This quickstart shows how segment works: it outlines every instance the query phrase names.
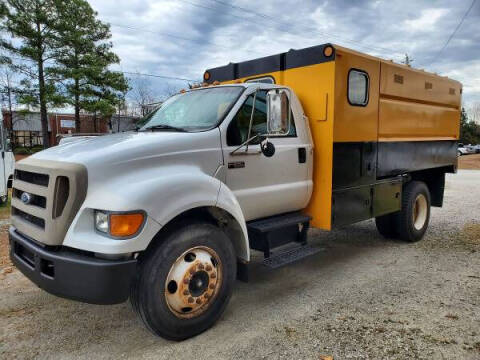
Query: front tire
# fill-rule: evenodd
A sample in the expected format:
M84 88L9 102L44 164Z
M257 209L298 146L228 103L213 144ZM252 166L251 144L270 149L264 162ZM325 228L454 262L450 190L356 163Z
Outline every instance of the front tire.
M192 337L210 328L218 319L226 308L231 296L236 275L236 258L232 244L225 234L215 225L205 223L181 224L178 229L168 233L163 241L153 248L141 261L138 275L132 287L131 300L146 326L155 334L167 339L179 341Z
M402 197L402 210L398 213L397 222L397 229L399 237L401 240L409 242L415 242L422 239L428 227L430 216L430 205L431 203L429 190L425 183L418 181L411 181L404 186Z

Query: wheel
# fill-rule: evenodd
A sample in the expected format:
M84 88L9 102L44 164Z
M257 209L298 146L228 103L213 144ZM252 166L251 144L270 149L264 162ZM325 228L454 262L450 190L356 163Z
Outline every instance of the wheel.
M234 249L231 242L219 228L211 224L203 223L186 224L168 234L164 240L150 251L140 263L138 275L132 286L131 295L132 306L137 310L146 326L155 334L170 340L183 340L199 334L212 326L225 310L231 296L236 276L236 259Z
M390 239L394 239L398 237L398 231L396 226L397 222L398 212L393 213L381 216L375 218L375 222L378 232L384 237Z
M425 183L418 181L412 181L404 186L402 197L402 210L398 213L397 224L397 229L400 239L410 242L415 242L422 239L428 226L430 215L430 194L428 188Z

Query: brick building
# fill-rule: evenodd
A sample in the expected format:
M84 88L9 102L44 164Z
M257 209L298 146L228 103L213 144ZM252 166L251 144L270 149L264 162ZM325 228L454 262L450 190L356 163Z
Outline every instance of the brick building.
M10 115L10 111L2 110L4 125L7 130L12 132L12 142L14 146L31 147L38 145L43 145L40 113L36 112L25 112L13 111ZM58 142L59 135L64 134L76 133L74 114L48 113L48 132L51 145L56 145ZM80 133L106 133L110 132L110 119L89 114L80 114Z

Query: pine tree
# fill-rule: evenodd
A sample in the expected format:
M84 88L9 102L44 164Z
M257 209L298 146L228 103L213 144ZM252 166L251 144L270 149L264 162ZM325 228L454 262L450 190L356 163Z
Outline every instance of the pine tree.
M121 96L129 87L122 73L110 71L108 66L119 62L118 56L112 52L112 43L108 41L111 37L109 26L96 18L97 14L85 0L56 0L56 6L59 17L55 26L58 32L56 57L57 61L56 74L63 79L69 99L75 110L76 131L80 133L80 111L85 110L107 116L115 113L115 107Z
M65 102L58 90L56 78L51 70L50 62L54 57L54 53L56 42L56 33L54 25L58 18L53 0L1 0L0 5L0 28L4 34L10 37L0 39L0 47L8 51L8 55L2 58L2 62L7 63L16 71L24 76L21 82L21 93L19 97L19 102L40 109L43 143L44 148L49 146L47 107L51 105L58 106ZM21 59L14 62L11 59Z

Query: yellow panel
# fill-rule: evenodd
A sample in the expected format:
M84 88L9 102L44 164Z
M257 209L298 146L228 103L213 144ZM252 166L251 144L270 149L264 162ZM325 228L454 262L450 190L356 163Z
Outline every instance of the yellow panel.
M461 84L457 81L436 75L413 69L409 67L397 64L382 62L381 67L381 77L380 90L381 96L395 98L411 99L420 102L436 104L458 108L461 106Z
M380 63L379 59L365 56L352 52L341 49L337 50L336 58L335 109L334 142L356 142L377 141L378 114L379 85L380 69ZM367 106L352 106L348 101L347 90L348 92L348 74L351 69L357 69L367 72L369 79L369 100Z
M460 110L448 107L425 104L393 99L380 99L379 114L379 141L392 141L452 140L458 139L459 133L459 128Z
M332 164L334 111L334 95L335 61L286 70L284 74L284 84L292 88L299 98L306 114L309 118L310 126L315 146L314 151L313 193L309 204L306 209L306 213L312 216L312 226L327 230L331 229Z

